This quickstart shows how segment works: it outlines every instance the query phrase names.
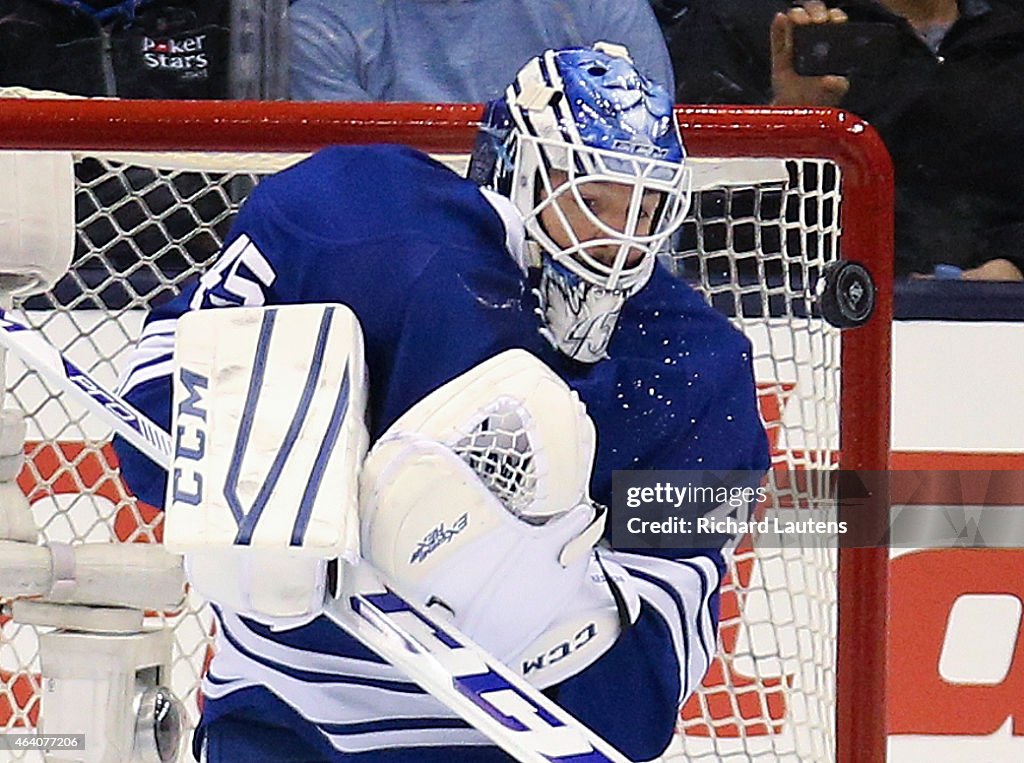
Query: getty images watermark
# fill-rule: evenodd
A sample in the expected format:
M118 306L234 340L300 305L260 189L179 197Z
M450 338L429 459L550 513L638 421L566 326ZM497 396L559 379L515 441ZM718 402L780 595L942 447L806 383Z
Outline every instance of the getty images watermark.
M1024 547L1024 472L1000 472L986 482L981 472L862 472L831 470L790 470L777 468L766 475L760 472L668 471L616 471L613 477L613 500L610 509L611 541L616 548L657 549L713 548L734 545L748 538L761 547L799 548L900 546L907 547Z
M735 535L744 534L799 534L803 533L836 535L847 533L849 523L839 520L830 520L786 518L776 514L758 519L749 518L749 507L766 503L769 497L769 487L714 486L705 484L657 482L652 486L630 486L626 488L625 504L627 508L636 509L649 505L668 507L676 511L699 506L712 508L707 514L686 516L671 514L660 520L646 520L637 515L626 518L626 530L630 535L655 534Z

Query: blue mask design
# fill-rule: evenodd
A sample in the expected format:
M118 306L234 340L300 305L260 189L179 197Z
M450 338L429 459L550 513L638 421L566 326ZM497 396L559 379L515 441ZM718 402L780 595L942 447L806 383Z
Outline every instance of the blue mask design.
M589 147L615 151L672 162L681 162L686 155L673 127L673 101L665 89L640 75L628 60L590 49L571 49L556 53L555 63L564 85L565 105L570 109L582 142Z

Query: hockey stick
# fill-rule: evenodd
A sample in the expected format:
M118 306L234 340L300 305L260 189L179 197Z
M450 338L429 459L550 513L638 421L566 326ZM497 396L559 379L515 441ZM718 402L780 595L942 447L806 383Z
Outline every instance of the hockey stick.
M89 375L69 361L38 332L8 319L6 311L0 310L0 344L61 391L71 394L90 411L111 424L113 429L154 462L166 470L171 467L173 450L169 435L132 406L115 394L106 390Z
M629 763L628 759L579 721L447 623L442 624L400 594L366 561L345 568L340 595L327 605L333 619L358 640L405 673L420 686L518 760L528 763ZM0 309L0 344L62 391L72 395L159 466L170 469L173 449L169 433L65 358L38 333L10 320Z

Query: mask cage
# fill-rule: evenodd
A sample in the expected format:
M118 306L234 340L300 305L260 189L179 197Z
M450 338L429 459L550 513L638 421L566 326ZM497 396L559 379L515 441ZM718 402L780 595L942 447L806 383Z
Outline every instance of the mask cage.
M691 172L684 164L614 151L572 145L559 140L552 140L516 133L512 138L516 145L511 147L517 158L513 180L513 200L524 215L527 229L534 240L557 261L587 281L610 291L623 290L632 294L644 285L653 270L656 256L683 222L689 207ZM584 200L583 192L588 184L611 183L629 188L629 197L621 227L615 227L592 211ZM580 239L558 201L564 198L571 199L598 234L597 238ZM569 240L569 246L558 245L540 221L540 213L551 207ZM654 212L649 234L639 234L646 193L659 193L663 197ZM556 185L551 178L551 170L565 172L567 180ZM616 247L614 257L598 256L596 250L607 247Z

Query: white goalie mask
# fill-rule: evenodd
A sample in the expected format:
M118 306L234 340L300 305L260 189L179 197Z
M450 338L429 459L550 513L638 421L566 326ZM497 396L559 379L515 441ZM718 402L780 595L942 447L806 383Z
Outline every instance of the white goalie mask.
M522 216L528 237L528 263L546 338L564 355L591 364L604 358L624 302L647 284L659 253L683 221L689 205L690 176L668 93L638 73L623 48L599 43L592 49L549 50L523 67L503 99L490 103L472 158L470 178L509 197Z

